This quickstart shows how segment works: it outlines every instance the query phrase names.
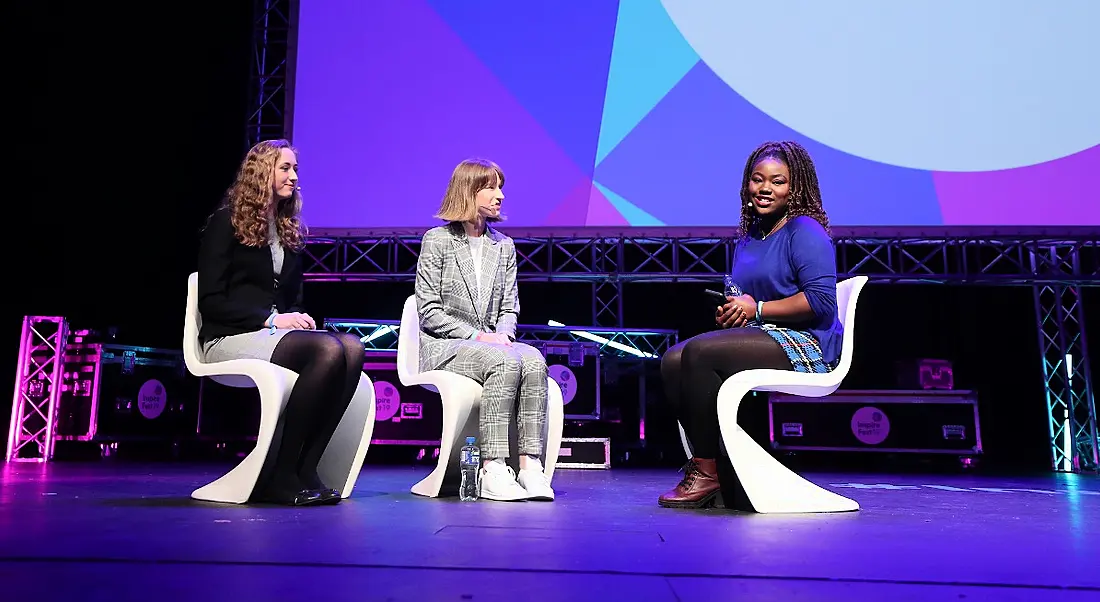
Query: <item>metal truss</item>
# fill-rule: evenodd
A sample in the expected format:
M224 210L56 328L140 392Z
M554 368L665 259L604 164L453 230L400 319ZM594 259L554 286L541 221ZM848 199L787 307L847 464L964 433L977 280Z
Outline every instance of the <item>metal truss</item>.
M863 274L878 282L1013 285L1100 286L1100 229L1054 232L1039 230L1010 233L978 232L968 229L912 230L838 229L834 229L838 271L842 278ZM601 327L622 327L624 285L633 282L719 281L732 267L736 230L730 229L642 228L621 230L540 228L509 230L517 249L520 281L584 281L592 283L592 324ZM413 281L422 230L401 230L331 230L312 236L306 250L306 280L316 281ZM1047 257L1053 248L1058 260L1032 260L1035 256Z
M572 326L517 325L517 339L528 342L571 341L589 341L597 343L601 354L642 360L659 358L664 352L678 341L678 331L665 329L612 329ZM344 319L325 319L324 328L328 330L351 333L359 337L368 351L396 351L400 324L398 320Z
M839 273L842 277L865 275L879 282L1009 285L1060 284L1071 286L1100 286L1100 228L1058 233L1042 231L1005 234L943 228L938 231L834 228ZM505 231L516 241L519 277L527 281L588 281L598 284L599 302L593 304L593 323L621 325L621 284L635 282L718 281L732 267L735 229L643 228L618 230L530 228ZM307 249L306 279L316 281L412 281L423 229L381 230L329 230L311 235ZM1045 257L1053 247L1062 261L1031 261L1036 252Z
M250 102L246 124L246 149L262 140L282 138L289 129L288 116L292 113L291 97L295 39L293 26L296 21L297 0L253 0L253 35L250 88Z
M10 427L6 451L6 461L19 461L46 462L54 455L55 413L62 391L61 383L64 351L68 336L68 322L62 317L26 316L23 321Z
M1097 422L1091 369L1089 363L1082 299L1082 287L1056 283L1052 284L1038 284L1033 287L1035 304L1038 320L1038 335L1048 412L1052 467L1055 471L1096 471L1098 466ZM1068 265L1078 258L1059 247L1050 247L1043 253L1036 252L1032 258L1033 263L1071 271L1078 268Z

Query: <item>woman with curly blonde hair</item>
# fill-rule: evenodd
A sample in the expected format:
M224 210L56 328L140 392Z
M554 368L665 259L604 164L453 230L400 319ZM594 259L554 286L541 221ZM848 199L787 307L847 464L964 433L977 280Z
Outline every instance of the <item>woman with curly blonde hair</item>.
M297 151L285 140L262 141L249 150L221 206L211 215L204 230L199 253L199 308L202 319L200 338L207 362L246 358L267 360L299 374L284 412L282 437L269 475L265 474L253 497L254 501L299 505L339 502L339 494L318 479L317 466L358 385L365 356L363 344L354 335L319 331L313 318L302 310L303 272L300 252L304 246L304 227L300 218L302 201L298 184Z

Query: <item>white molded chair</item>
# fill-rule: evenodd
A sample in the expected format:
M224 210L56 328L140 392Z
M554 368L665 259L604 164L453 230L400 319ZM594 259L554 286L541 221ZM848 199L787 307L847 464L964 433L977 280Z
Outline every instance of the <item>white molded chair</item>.
M185 363L189 371L197 377L209 377L223 385L242 388L256 387L259 391L261 406L259 431L254 449L235 467L222 477L194 491L190 497L199 500L240 504L247 502L252 495L267 458L274 455L281 433L281 416L297 376L295 372L267 361L252 359L239 359L210 363L204 361L199 339L201 316L198 309L198 273L189 275L183 346ZM319 463L318 473L323 483L339 490L342 499L349 497L360 472L372 436L376 406L373 382L363 373L358 388Z
M397 368L400 381L406 386L418 385L440 394L443 412L442 432L437 466L429 475L411 488L412 493L428 497L439 497L444 489L457 495L460 476L458 456L467 436L479 437L479 409L483 387L471 378L443 370L420 371L420 338L419 317L414 296L410 296L404 304L398 336L398 351ZM563 397L559 386L552 378L548 378L548 401L543 464L546 477L552 480L561 444L564 416ZM516 445L516 427L514 421L510 429L512 450Z
M807 397L824 397L836 391L848 372L852 363L854 342L854 323L858 296L869 279L865 276L857 276L837 284L837 299L839 318L844 327L842 354L837 368L828 373L814 374L769 369L749 370L733 375L722 384L717 397L718 417L723 442L739 484L752 507L757 513L815 513L855 511L860 509L857 502L824 489L804 479L786 467L760 446L737 424L738 409L743 398L751 391L772 391ZM693 457L690 444L681 425L681 439L688 458Z

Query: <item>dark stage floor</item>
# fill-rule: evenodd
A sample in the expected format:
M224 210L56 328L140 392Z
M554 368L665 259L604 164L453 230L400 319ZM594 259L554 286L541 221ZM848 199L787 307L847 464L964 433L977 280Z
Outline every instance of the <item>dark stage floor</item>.
M554 480L559 497L555 503L469 503L413 497L407 490L425 470L367 466L351 499L335 507L303 508L224 506L189 501L188 492L218 475L219 466L106 463L0 464L0 579L6 600L246 600L486 600L533 602L545 600L916 600L1100 600L1100 479L1067 475L1012 479L975 476L918 476L812 475L813 480L859 500L862 512L842 515L752 515L719 510L679 511L657 508L656 495L676 481L675 471L560 471Z

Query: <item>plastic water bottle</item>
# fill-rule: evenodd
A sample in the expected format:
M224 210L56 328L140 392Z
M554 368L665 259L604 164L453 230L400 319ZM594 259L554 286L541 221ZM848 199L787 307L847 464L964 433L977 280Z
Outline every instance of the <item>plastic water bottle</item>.
M461 481L459 494L461 501L477 501L479 492L480 451L475 442L475 437L466 437L466 444L461 449L460 459L461 467Z
M726 274L724 277L725 290L724 292L727 297L737 297L742 296L743 292L739 285L733 280L732 274Z

